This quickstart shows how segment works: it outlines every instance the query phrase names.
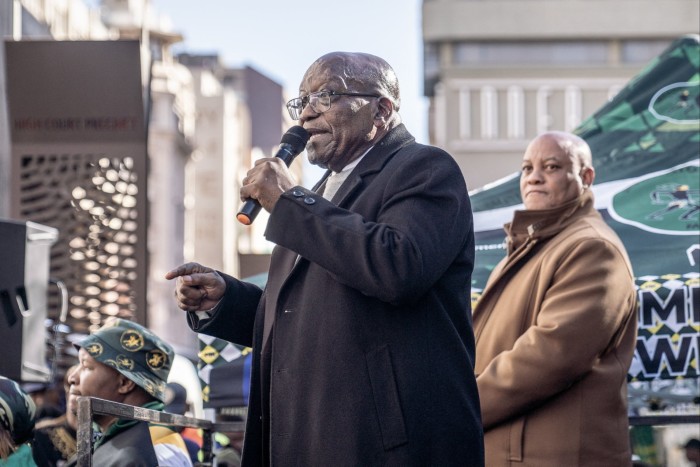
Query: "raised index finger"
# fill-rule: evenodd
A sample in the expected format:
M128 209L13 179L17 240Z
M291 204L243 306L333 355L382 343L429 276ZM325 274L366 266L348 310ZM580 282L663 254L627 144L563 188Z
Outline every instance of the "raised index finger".
M178 268L173 269L165 274L165 278L168 280L171 280L175 278L202 272L209 272L212 270L194 262L190 262L177 267Z

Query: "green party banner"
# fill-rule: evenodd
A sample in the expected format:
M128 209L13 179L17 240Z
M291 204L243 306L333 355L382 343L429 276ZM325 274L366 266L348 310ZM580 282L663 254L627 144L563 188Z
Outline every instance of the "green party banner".
M593 185L597 208L623 241L632 261L639 298L639 331L635 355L628 375L629 381L644 381L698 377L700 333L700 47L697 36L684 36L676 41L627 84L618 95L580 125L574 132L586 140L592 149L597 182ZM477 301L491 271L505 254L503 224L510 221L514 210L523 208L519 193L519 173L471 194L477 241L476 265L472 287L472 301Z

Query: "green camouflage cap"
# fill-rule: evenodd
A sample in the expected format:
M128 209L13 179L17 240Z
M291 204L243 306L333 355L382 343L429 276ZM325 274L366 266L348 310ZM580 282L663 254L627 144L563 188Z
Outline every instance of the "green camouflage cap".
M160 401L164 401L167 380L174 358L174 352L171 346L166 343L146 328L132 321L117 318L108 322L102 327L76 345L83 348L97 361L114 368Z
M0 426L9 432L14 443L18 445L28 441L32 437L35 424L35 417L36 407L31 397L23 391L19 385L13 380L0 376Z

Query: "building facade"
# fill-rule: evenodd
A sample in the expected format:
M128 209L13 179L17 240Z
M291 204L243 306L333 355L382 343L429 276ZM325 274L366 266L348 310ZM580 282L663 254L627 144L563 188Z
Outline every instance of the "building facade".
M612 97L651 60L681 35L698 32L699 2L694 0L507 0L424 0L422 10L424 53L424 91L429 100L429 135L431 142L449 151L457 159L471 191L517 171L527 143L539 133L550 130L571 131Z
M252 68L230 69L219 62L218 57L174 56L172 47L184 39L173 28L168 19L152 9L149 2L126 0L102 0L97 8L89 6L82 0L0 0L0 33L5 41L134 41L138 42L146 135L140 157L145 159L142 171L132 170L128 160L112 157L81 156L80 174L69 177L77 186L67 191L66 209L54 209L60 216L40 216L18 196L20 173L12 173L17 164L12 153L5 73L0 75L0 218L41 222L57 229L61 237L51 250L52 275L67 275L68 301L66 321L72 332L87 333L97 328L112 315L140 321L171 343L177 352L195 360L197 352L196 334L190 331L172 296L174 285L163 277L168 270L187 261L197 261L238 276L258 272L265 267L266 255L261 262L250 236L255 232L235 221L240 203L238 185L255 158L273 153L285 125L282 87ZM52 294L48 317L58 320L58 294ZM130 210L105 205L116 200L130 202ZM60 168L61 173L74 171L75 164L69 161ZM5 70L5 46L0 47L0 69ZM126 268L116 283L111 276ZM243 268L239 257L241 244L243 248ZM50 185L61 188L65 180ZM119 182L118 177L128 177L127 183ZM76 211L84 222L76 220Z

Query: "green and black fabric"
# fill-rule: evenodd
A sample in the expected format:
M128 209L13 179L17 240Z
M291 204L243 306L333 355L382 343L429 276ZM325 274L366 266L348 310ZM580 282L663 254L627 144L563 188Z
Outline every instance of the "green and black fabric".
M35 429L34 438L31 444L33 457L38 467L52 467L64 463L72 457L77 451L76 431L69 423L65 414L60 417L42 420L37 423Z
M15 444L19 445L26 442L32 438L35 422L36 407L30 396L24 392L16 382L10 379L0 376L0 425L9 432Z
M114 319L76 345L83 348L94 358L98 361L114 368L160 401L164 401L167 378L173 362L174 354L173 348L146 328L132 321L121 319Z

